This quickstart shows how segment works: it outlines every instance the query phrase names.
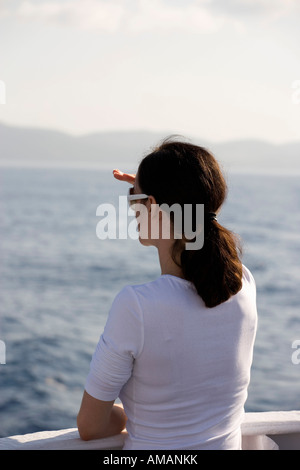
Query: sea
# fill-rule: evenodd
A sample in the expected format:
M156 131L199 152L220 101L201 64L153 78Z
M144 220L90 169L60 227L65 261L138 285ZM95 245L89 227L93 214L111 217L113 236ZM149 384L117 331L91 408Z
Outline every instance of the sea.
M95 233L99 218L96 213L100 204L109 203L118 207L119 196L127 194L128 184L113 179L111 171L95 169L0 168L0 344L5 346L5 363L0 365L0 437L39 431L74 427L92 354L103 330L111 303L116 295L125 285L146 282L159 277L160 269L156 248L143 246L133 239L99 239ZM229 193L218 220L224 225L241 236L243 248L243 262L253 274L257 287L258 327L246 411L300 410L300 175L259 174L227 172Z

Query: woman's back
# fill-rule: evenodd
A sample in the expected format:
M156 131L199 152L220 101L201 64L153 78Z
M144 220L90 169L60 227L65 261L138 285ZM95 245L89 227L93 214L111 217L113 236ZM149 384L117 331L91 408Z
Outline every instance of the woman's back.
M111 395L100 395L99 399L112 399L113 395L120 396L128 419L127 428L129 435L124 449L239 449L240 445L240 425L249 382L257 318L255 282L250 272L243 267L243 288L227 301L214 308L207 308L191 282L171 275L163 275L153 282L124 288L113 303L105 330L101 338L92 363L91 376L93 369L100 369L106 385L111 384ZM94 396L93 379L89 378L85 389ZM108 358L109 368L106 372L104 357ZM128 380L119 392L118 384L124 384L127 376ZM101 382L96 388L101 389Z

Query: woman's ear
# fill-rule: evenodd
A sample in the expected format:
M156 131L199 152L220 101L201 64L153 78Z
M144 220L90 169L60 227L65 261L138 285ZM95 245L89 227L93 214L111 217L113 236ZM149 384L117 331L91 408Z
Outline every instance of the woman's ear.
M157 204L155 199L154 196L150 195L151 196L148 196L147 204L146 202L149 212L151 213L151 207L152 205L156 205Z

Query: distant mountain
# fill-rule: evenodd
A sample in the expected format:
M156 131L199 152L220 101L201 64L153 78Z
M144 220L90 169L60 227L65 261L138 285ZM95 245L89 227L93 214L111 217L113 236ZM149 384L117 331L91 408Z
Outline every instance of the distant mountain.
M287 173L300 172L300 142L275 145L261 140L240 140L228 142L209 145L209 147L220 162L224 164L228 169L240 171L270 172Z
M144 131L99 132L80 136L75 136L57 131L44 129L15 127L0 124L0 165L24 167L30 166L47 167L63 167L120 168L129 171L135 170L141 158L146 154L158 143L169 134ZM278 145L274 145L260 140L243 140L220 143L210 143L196 137L190 139L195 143L209 148L226 170L259 172L261 171L300 172L300 142Z

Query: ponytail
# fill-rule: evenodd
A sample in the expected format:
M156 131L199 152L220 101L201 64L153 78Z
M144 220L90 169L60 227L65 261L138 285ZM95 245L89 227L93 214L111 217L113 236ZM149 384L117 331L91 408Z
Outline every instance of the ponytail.
M180 260L180 264L184 277L188 280L192 281L195 286L198 293L201 297L207 307L212 308L224 302L241 289L242 285L242 264L240 259L241 249L237 236L221 225L215 219L205 225L211 225L205 229L205 237L202 249L196 250L185 250L181 251ZM174 262L177 254L178 246L176 241L173 246L173 250L172 257Z

